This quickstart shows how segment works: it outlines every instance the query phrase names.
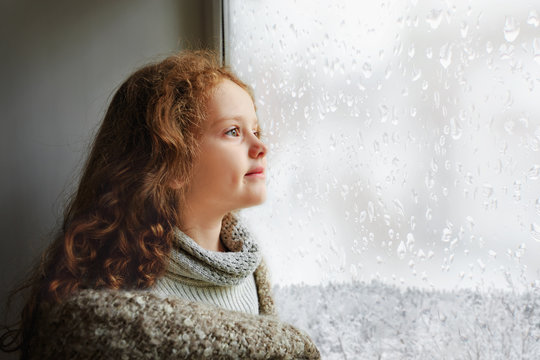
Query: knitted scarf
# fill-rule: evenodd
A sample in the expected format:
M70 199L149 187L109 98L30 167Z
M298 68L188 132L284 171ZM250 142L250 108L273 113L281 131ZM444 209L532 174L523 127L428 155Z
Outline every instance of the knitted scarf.
M220 237L222 242L230 252L218 252L206 250L200 246L191 238L179 229L175 231L176 237L171 250L169 266L167 272L167 277L176 278L185 283L198 284L203 283L222 286L229 285L236 285L255 271L261 260L261 253L258 246L245 226L241 223L239 218L230 212L223 219Z

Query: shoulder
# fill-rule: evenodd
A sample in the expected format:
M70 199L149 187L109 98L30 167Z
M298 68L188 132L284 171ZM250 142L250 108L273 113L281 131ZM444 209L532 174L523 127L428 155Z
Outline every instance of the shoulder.
M295 357L318 358L318 351L309 338L302 332L272 316L253 315L224 310L216 307L175 298L164 298L146 291L90 290L82 290L71 296L62 303L43 309L33 343L32 358L48 359L58 358L82 359L127 357L132 359L147 358L266 358L268 354L281 358ZM260 350L266 348L264 357Z

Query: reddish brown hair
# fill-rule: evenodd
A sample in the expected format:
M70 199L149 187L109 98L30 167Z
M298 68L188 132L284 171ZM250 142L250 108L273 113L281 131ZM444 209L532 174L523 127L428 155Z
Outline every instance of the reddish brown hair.
M66 208L62 226L53 242L45 252L31 279L22 288L31 288L30 296L23 310L19 327L2 334L2 350L22 348L24 358L38 309L37 304L59 302L74 291L85 288L106 288L121 289L150 287L165 270L174 227L179 226L179 217L186 189L189 185L193 163L198 153L198 141L205 118L207 102L217 84L224 79L229 79L243 88L253 97L250 89L229 70L221 66L213 53L206 51L185 51L160 62L146 66L132 74L117 90L95 138L76 193Z

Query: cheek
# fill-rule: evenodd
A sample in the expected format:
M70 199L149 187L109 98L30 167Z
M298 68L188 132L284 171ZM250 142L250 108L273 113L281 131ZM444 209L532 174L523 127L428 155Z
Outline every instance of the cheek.
M240 161L236 155L222 149L218 149L209 153L207 153L199 164L199 177L203 177L206 183L212 183L214 187L230 187L244 181L244 175Z

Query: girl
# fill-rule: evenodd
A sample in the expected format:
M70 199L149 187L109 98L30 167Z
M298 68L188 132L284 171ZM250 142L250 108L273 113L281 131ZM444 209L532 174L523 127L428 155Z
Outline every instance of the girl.
M306 335L276 318L265 267L257 244L236 214L236 210L262 203L266 195L265 181L267 148L260 138L260 131L251 90L227 68L219 66L213 54L203 51L184 52L138 70L123 83L115 94L95 139L77 191L65 212L63 226L27 285L31 290L18 327L2 335L2 349L21 349L21 358L78 358L319 358L318 350Z

